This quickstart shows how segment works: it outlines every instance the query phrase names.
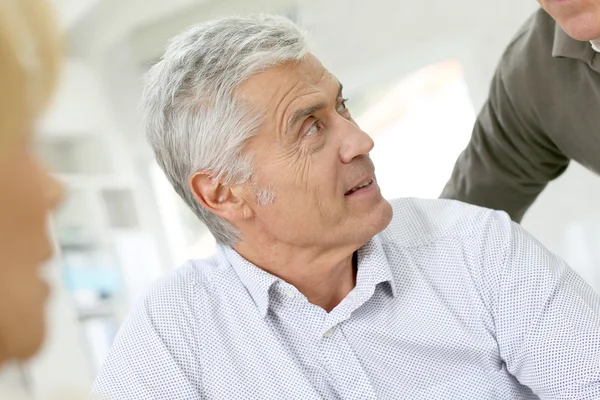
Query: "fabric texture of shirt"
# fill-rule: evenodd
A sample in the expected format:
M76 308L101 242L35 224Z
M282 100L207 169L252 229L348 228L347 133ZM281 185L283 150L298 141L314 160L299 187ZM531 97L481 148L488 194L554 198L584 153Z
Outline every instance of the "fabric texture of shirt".
M523 26L509 45L502 57L492 82L488 99L476 121L469 144L457 160L452 175L440 196L508 212L513 220L519 222L526 211L549 182L564 173L571 159L600 174L600 113L597 108L600 103L600 56L587 41L577 41L568 36L544 10L540 9Z
M292 286L246 261L231 248L222 247L212 259L192 261L158 283L135 309L121 329L94 386L94 394L103 399L503 399L600 399L600 298L568 266L510 220L506 214L448 200L401 199L392 202L394 216L389 226L358 250L357 286L329 313L311 303Z

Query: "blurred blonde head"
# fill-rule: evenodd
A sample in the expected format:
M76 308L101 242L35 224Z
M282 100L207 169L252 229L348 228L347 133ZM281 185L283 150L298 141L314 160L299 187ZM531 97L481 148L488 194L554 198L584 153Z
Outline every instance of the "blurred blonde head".
M8 360L22 360L30 357L40 348L44 335L44 306L48 293L48 287L39 276L39 266L50 256L52 247L46 231L47 216L61 198L61 189L40 164L35 155L32 138L36 119L40 115L48 101L57 79L59 63L59 35L49 15L46 3L40 0L0 0L0 345L0 364Z
M0 139L7 140L6 135L27 130L46 104L57 80L60 56L59 47L59 38L45 2L38 0L0 0L0 86L3 90L0 94Z

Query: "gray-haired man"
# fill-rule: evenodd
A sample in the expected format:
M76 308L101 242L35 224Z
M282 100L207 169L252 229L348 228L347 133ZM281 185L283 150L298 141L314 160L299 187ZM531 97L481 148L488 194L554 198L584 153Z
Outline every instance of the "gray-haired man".
M159 163L178 192L207 224L219 242L218 255L206 260L193 260L157 284L133 312L124 325L95 384L95 394L110 399L380 399L453 398L484 399L562 398L595 399L600 397L600 299L577 275L503 214L453 201L404 199L388 202L381 196L369 154L374 142L359 128L346 107L341 83L308 51L303 33L291 22L278 17L226 18L203 24L176 38L150 73L145 94L148 133Z

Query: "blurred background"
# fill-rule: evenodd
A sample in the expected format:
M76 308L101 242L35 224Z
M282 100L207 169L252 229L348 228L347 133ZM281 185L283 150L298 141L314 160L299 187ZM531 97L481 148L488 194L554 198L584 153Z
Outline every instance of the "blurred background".
M187 258L211 255L215 241L174 192L155 163L144 138L137 111L143 73L158 60L168 39L193 24L222 15L267 11L281 13L300 23L310 34L313 51L343 83L351 112L377 143L372 154L384 196L391 198L406 196L437 198L449 176L456 158L467 143L475 117L484 101L495 65L515 31L538 6L534 0L479 1L475 0L422 0L418 1L384 0L53 0L66 44L66 60L60 87L46 118L41 122L37 148L67 187L67 199L51 223L58 255L47 270L54 290L49 307L49 335L43 352L28 365L12 366L0 371L0 385L20 386L38 399L62 386L89 388L128 309L153 281L182 264ZM560 179L552 183L528 213L523 223L537 238L568 261L596 290L600 289L600 179L574 163Z

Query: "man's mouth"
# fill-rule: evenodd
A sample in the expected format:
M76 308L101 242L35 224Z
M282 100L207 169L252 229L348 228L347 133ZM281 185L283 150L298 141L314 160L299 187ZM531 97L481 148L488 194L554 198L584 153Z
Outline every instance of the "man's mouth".
M373 179L370 179L361 184L359 185L358 185L345 193L345 197L346 196L350 195L357 191L365 188L368 187L373 184Z

